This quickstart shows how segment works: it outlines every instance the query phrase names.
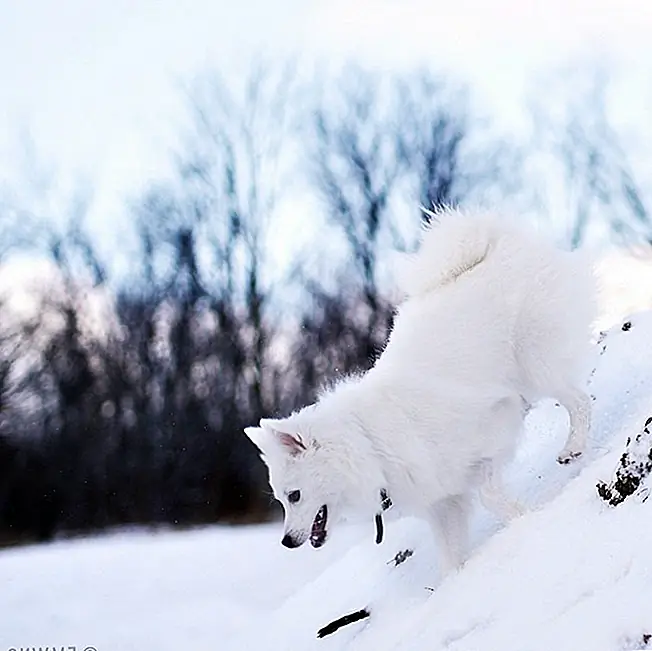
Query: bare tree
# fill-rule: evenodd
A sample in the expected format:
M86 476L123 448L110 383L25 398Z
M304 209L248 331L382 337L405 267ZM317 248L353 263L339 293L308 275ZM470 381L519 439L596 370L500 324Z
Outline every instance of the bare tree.
M254 451L242 435L241 428L273 409L277 374L268 350L274 334L267 242L281 184L279 178L289 163L286 138L292 117L290 113L293 74L290 65L279 70L258 66L244 79L241 89L226 83L216 72L200 77L186 91L191 125L178 156L175 178L152 187L137 207L147 293L154 291L160 298L158 319L152 313L150 333L140 337L149 372L157 378L164 408L161 430L167 433L167 448L172 450L169 474L185 473L175 461L188 458L188 431L214 445L214 471L229 490L222 491L223 498L252 493L252 486L262 486L264 475ZM151 348L162 336L164 352L153 367ZM173 404L173 423L168 415ZM202 465L202 459L187 462Z
M471 127L468 112L468 102L462 89L454 87L444 78L423 70L397 80L395 92L398 100L397 129L398 150L403 159L406 170L414 177L419 205L427 208L459 205L467 196L475 179L470 178L470 171L463 149L469 139ZM420 212L422 219L428 220L428 213Z
M552 183L552 191L562 191L570 203L571 222L568 228L570 246L575 249L583 242L593 227L603 223L613 235L626 240L645 239L649 241L652 237L652 223L647 194L637 177L627 146L622 136L615 127L609 111L610 76L604 66L581 66L570 73L557 73L557 78L549 82L544 104L542 99L533 105L534 117L538 132L538 152L558 163L561 179Z
M336 81L335 89L328 88L315 113L313 143L310 153L313 183L322 200L329 227L343 238L333 275L337 281L329 285L313 277L306 283L313 298L311 313L305 316L302 329L305 345L314 349L300 355L308 385L331 369L345 370L368 367L383 346L392 322L393 312L390 296L383 288L383 263L389 250L409 248L416 240L420 224L426 217L418 206L455 205L463 200L472 184L468 161L462 151L469 134L469 122L463 93L449 86L444 79L423 71L399 78L383 76L360 69L351 69Z
M279 195L279 189L290 158L287 138L293 119L291 112L294 75L293 66L288 64L277 69L258 63L246 77L239 91L229 86L216 72L200 78L188 90L192 127L186 150L179 157L179 171L181 211L187 224L191 224L195 237L201 237L211 280L206 289L212 298L221 329L232 328L228 335L242 365L242 376L232 383L237 387L246 379L246 395L233 396L239 400L246 400L254 413L260 413L265 405L265 389L266 341L271 335L272 316L268 308L271 293L267 242ZM183 238L187 246L193 236L188 225ZM233 322L238 312L238 325Z
M0 527L32 531L45 538L60 530L77 530L128 522L204 522L244 514L259 518L269 511L264 467L241 429L269 413L307 403L319 385L336 373L368 367L384 343L393 319L393 304L384 287L386 253L391 248L411 248L424 218L418 204L461 204L480 188L496 185L496 152L483 141L485 156L475 157L472 124L464 94L438 77L421 72L398 79L355 70L336 80L315 105L296 100L293 68L258 66L234 85L215 73L201 76L185 90L189 113L188 127L171 176L147 187L131 206L140 247L127 284L117 285L85 225L91 195L84 193L66 206L61 220L20 202L2 205L5 224L20 223L12 243L48 258L56 284L42 287L37 315L14 325L0 301ZM328 268L330 279L298 261L295 281L276 270L269 244L279 221L280 194L291 176L302 177L295 158L306 147L309 189L320 198L327 224L306 223L316 234L312 248ZM100 329L88 326L89 299L102 295L108 307ZM289 290L300 299L295 310L287 310ZM309 123L309 130L294 131L301 118Z

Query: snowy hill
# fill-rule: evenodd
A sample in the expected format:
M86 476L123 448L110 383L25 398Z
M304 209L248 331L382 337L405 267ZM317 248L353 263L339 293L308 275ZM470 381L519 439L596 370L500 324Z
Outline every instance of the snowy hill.
M566 467L554 461L567 436L567 413L552 402L543 403L528 415L525 439L507 475L510 490L530 507L529 512L503 529L478 505L473 526L474 552L464 567L439 585L436 549L424 522L388 518L384 543L375 546L373 523L335 531L332 540L320 550L302 548L290 552L279 545L281 525L235 529L218 527L183 533L128 533L96 539L0 552L0 649L27 644L90 645L101 651L152 648L163 651L181 648L288 651L317 649L388 650L515 651L562 650L625 651L644 647L652 628L652 501L636 494L617 507L610 507L597 497L596 481L610 479L629 436L637 433L652 411L652 312L632 317L630 328L614 327L596 348L596 368L590 387L596 399L590 449L583 460ZM318 640L316 631L336 618L367 607L371 616ZM410 549L414 554L398 565L391 561L399 551Z
M386 541L376 548L370 527L367 538L315 581L308 584L252 630L233 640L232 648L305 649L375 649L528 650L627 649L652 628L652 500L643 504L635 498L614 509L597 498L596 481L610 478L629 435L635 433L652 413L652 313L635 316L626 332L616 325L596 349L596 369L590 388L596 399L590 453L573 467L558 466L554 460L566 437L567 419L565 412L551 403L543 404L528 417L526 439L509 472L509 486L532 510L502 531L479 506L475 520L475 552L462 570L431 592L425 587L437 583L436 556L426 525L408 521L389 525ZM368 606L371 618L350 625L324 639L316 639L316 631L329 621ZM397 551L411 549L415 554L401 565L387 564Z

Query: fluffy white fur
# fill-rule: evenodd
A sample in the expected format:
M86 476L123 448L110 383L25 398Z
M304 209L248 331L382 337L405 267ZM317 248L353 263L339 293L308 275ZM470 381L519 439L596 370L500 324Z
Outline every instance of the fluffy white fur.
M506 497L501 484L501 469L515 451L527 406L544 397L556 398L570 413L569 439L558 459L563 464L582 454L589 428L590 401L583 389L583 364L594 316L594 280L590 264L579 255L561 251L524 227L489 214L465 216L451 210L438 214L416 254L407 258L398 280L406 298L399 307L388 345L372 369L363 376L346 378L311 405L281 420L262 419L259 427L247 428L246 433L257 444L269 469L270 484L285 510L285 545L295 547L310 539L316 514L324 504L328 507L327 530L344 515L355 512L371 519L380 511L380 489L385 489L399 512L427 518L440 543L443 572L462 564L467 550L467 521L472 495L477 489L484 504L505 520L518 514L521 507ZM299 490L301 499L290 504L288 493Z

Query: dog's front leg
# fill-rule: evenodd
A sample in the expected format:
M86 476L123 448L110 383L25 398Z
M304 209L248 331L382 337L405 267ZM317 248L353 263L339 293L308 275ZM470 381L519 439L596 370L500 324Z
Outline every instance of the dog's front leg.
M429 518L432 529L440 551L440 573L442 578L451 572L459 568L466 558L468 543L468 533L470 506L470 499L466 494L446 498L432 505Z

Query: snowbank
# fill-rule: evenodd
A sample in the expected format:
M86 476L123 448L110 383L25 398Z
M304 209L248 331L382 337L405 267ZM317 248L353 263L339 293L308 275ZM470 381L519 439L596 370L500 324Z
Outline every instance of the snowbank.
M596 481L610 478L627 439L652 413L652 313L632 317L630 328L614 327L596 348L596 369L590 384L595 399L595 417L589 453L573 467L558 466L554 460L567 434L567 414L552 402L542 404L528 417L526 438L509 472L509 486L532 510L503 530L478 506L474 521L474 553L464 568L431 591L426 588L437 584L436 552L425 524L410 520L389 524L385 544L375 547L371 528L359 545L252 628L235 636L228 648L392 650L445 649L464 651L597 650L634 648L652 628L652 501L631 500L613 509L597 498ZM316 639L316 631L331 620L367 606L371 617L342 629L323 639ZM398 566L389 562L400 549L413 549L414 555Z

